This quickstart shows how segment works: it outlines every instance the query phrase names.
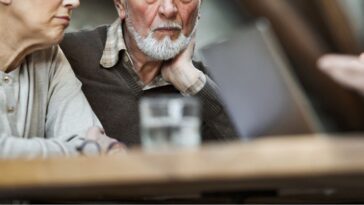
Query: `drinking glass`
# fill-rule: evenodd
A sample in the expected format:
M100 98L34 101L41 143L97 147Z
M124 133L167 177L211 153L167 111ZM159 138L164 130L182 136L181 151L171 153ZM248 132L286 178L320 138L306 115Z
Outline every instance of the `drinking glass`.
M166 150L172 148L196 148L201 144L200 123L200 103L197 99L192 97L170 96L160 96L158 97L153 97L143 98L140 103L141 135L142 146L144 150Z

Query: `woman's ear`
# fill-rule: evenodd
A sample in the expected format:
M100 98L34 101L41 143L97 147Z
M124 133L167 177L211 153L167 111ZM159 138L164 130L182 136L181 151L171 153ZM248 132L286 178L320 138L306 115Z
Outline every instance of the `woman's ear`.
M0 0L0 3L7 5L10 5L12 2L12 0Z
M115 5L120 18L122 19L120 20L124 20L126 16L126 4L125 0L114 0Z

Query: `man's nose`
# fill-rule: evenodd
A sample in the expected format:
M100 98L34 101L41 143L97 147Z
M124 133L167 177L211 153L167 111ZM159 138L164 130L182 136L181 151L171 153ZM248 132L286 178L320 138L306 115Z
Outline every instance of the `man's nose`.
M78 7L80 4L80 0L63 0L63 5L68 8L70 9L74 9Z
M177 8L175 2L175 0L161 0L161 4L159 9L159 13L163 16L168 19L168 18L172 18L176 16L177 12Z

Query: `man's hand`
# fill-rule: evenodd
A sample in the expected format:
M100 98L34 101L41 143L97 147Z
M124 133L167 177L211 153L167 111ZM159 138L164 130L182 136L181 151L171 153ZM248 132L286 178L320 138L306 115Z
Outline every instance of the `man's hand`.
M174 85L180 92L184 92L198 81L199 77L204 74L194 66L192 62L192 57L194 52L195 44L195 37L193 39L187 48L180 54L173 59L164 63L161 70L162 76L164 79Z
M319 59L318 64L319 68L330 76L339 83L349 88L354 89L364 95L364 53L360 57L344 55L328 55L324 56Z
M105 131L101 128L97 127L93 127L88 130L86 135L86 139L89 140L96 142L100 145L102 154L110 154L125 153L126 151L126 147L121 143L116 140L106 136Z

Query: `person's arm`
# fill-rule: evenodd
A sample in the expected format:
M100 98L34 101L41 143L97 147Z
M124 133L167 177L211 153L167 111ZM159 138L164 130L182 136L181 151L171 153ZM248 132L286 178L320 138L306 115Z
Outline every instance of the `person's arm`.
M183 95L199 97L202 103L203 112L202 116L204 120L202 127L203 131L205 134L204 139L213 140L228 140L237 139L238 135L235 130L223 106L218 94L218 86L205 74L193 65L192 58L194 47L194 43L193 41L184 52L171 61L165 64L162 70L162 74L165 79L173 84Z
M219 139L220 140L231 140L238 139L239 137L234 127L232 122L225 109L222 101L218 92L219 89L215 82L206 75L206 82L200 91L194 94L196 96L200 98L202 103L203 111L202 115L204 119L208 119L203 123L206 123L202 126L203 132L207 134L207 139L215 140Z
M77 137L70 136L69 139L46 139L39 137L34 137L30 139L25 139L19 138L15 136L10 136L0 132L0 159L12 159L23 158L27 159L40 158L45 158L53 156L67 156L78 155L79 153L76 148L77 146L81 146L84 140ZM98 152L94 148L93 151Z
M359 56L361 57L346 55L342 55L330 54L324 56L319 59L318 63L318 67L332 78L337 82L346 87L357 91L364 96L364 55Z
M76 77L64 55L60 48L58 48L58 52L52 66L53 73L49 91L48 102L48 108L46 124L46 137L49 139L59 139L70 144L68 140L71 135L77 138L89 140L97 142L101 149L101 153L105 153L108 152L111 146L117 144L117 140L109 138L102 129L94 127L102 127L101 124L92 110L88 102L81 89L81 82ZM113 146L114 150L120 148L119 146Z
M79 135L63 136L58 139L57 137L50 139L45 139L41 137L33 136L29 139L17 138L19 137L3 134L5 133L0 133L0 159L27 159L71 156L83 155L86 156L104 154L115 154L124 153L126 150L125 146L115 140L108 138L100 127L93 127L88 130L85 138Z
M15 136L9 136L0 132L0 158L7 159L24 158L28 159L39 158L45 158L59 156L71 156L83 154L98 154L105 153L109 147L117 141L109 138L104 134L101 128L96 128L101 126L98 120L81 90L81 84L75 76L68 62L60 49L56 46L52 51L51 58L44 60L47 62L45 66L49 66L49 85L42 86L48 86L47 107L41 109L46 109L45 129L44 136L27 136L29 139L22 139ZM33 125L37 123L32 121Z

